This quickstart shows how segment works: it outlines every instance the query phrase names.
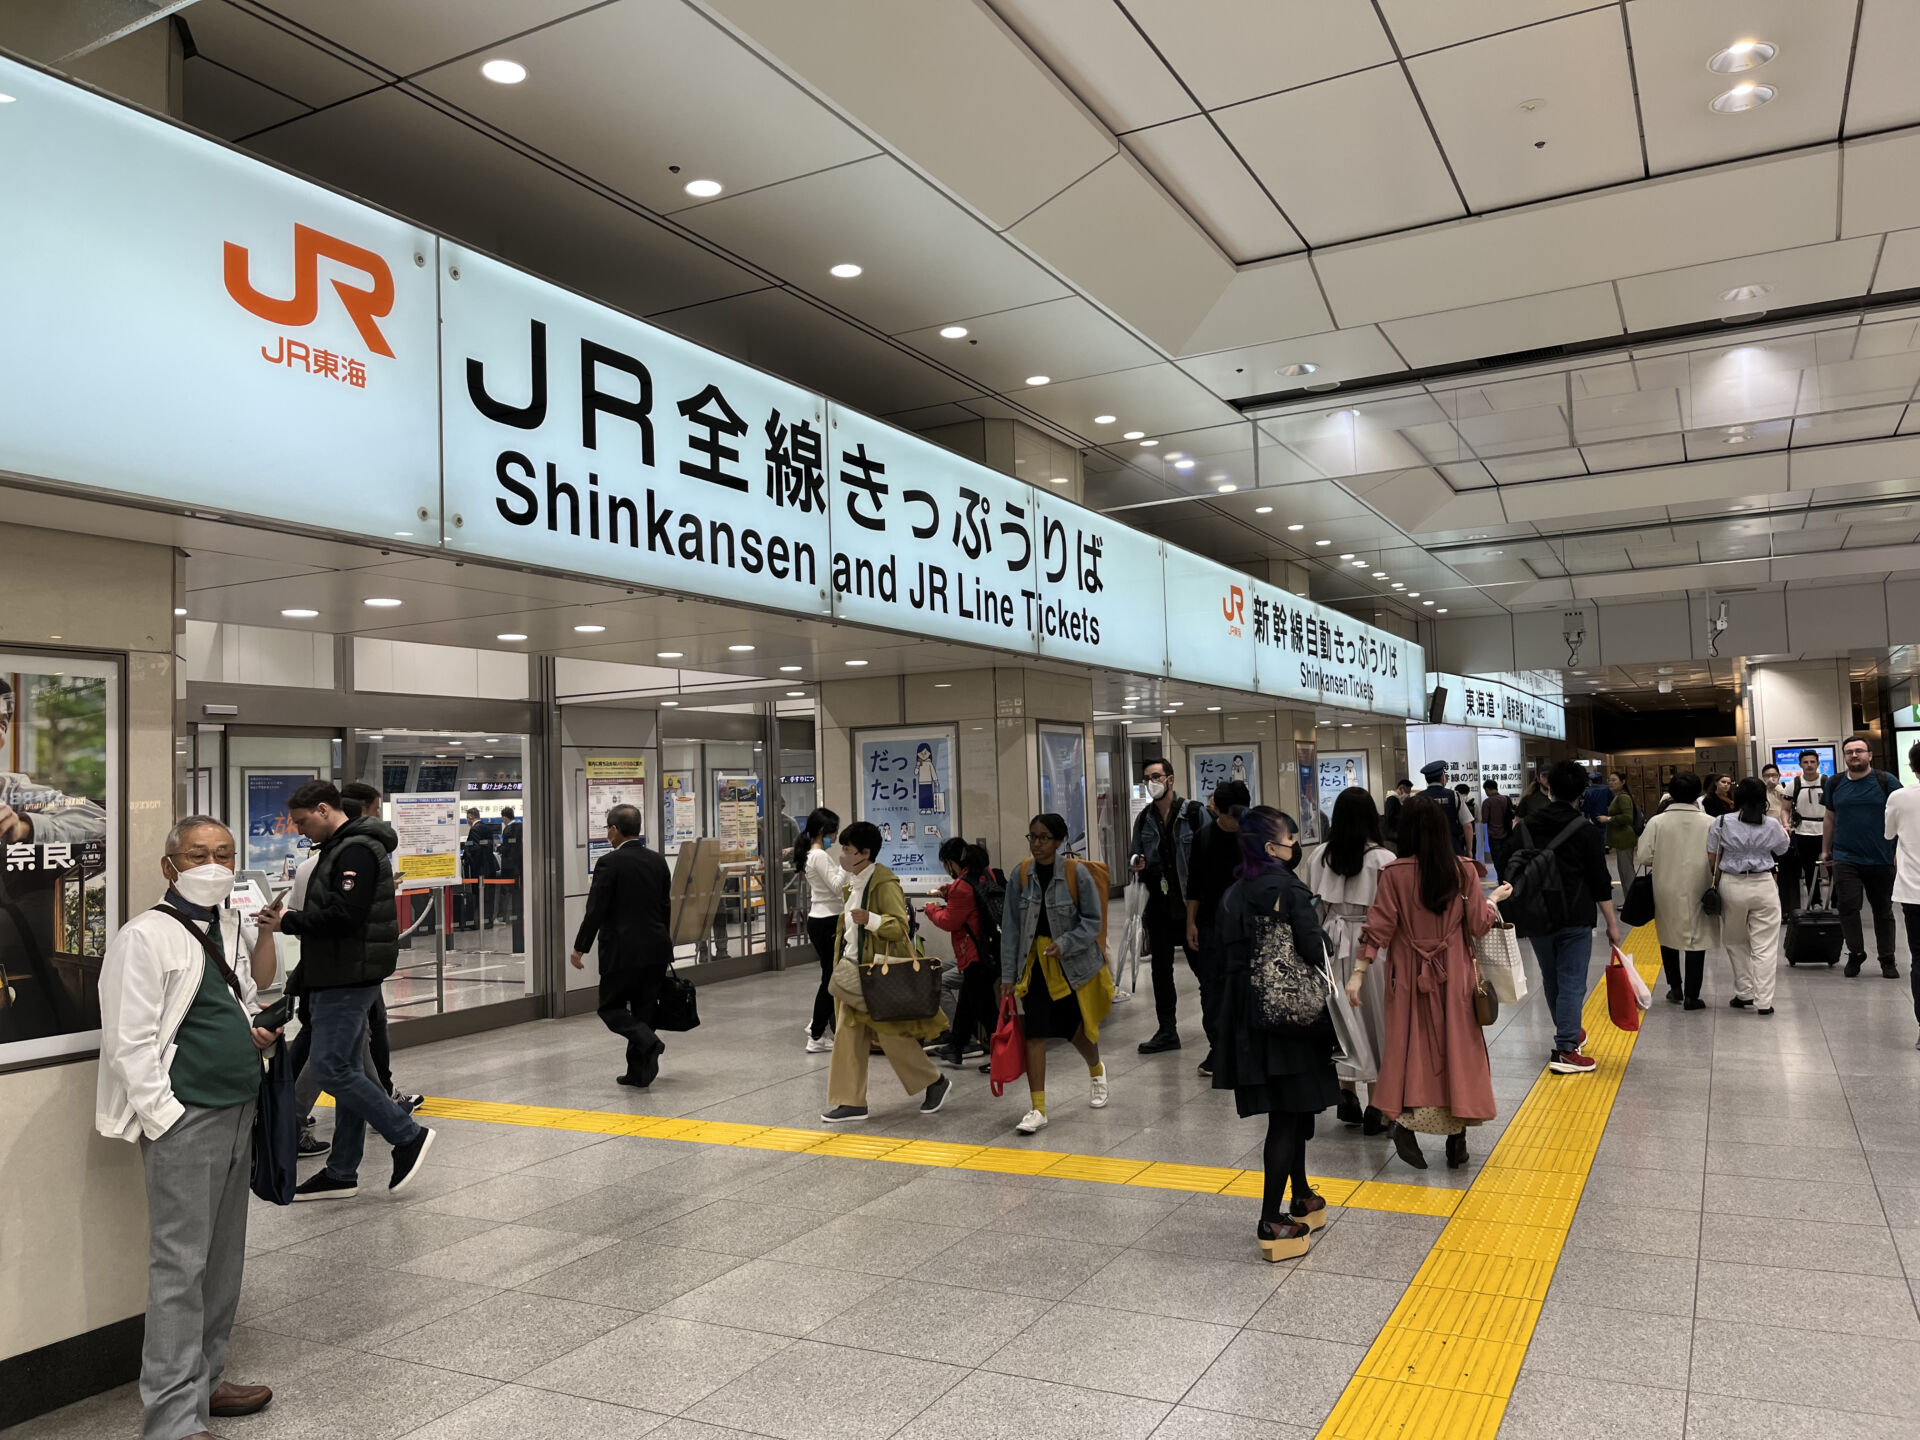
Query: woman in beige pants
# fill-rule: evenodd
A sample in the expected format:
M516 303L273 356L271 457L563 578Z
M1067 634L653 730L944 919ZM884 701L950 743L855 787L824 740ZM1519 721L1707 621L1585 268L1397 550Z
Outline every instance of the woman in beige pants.
M1740 781L1734 792L1735 812L1716 818L1708 834L1708 851L1716 869L1722 904L1722 934L1734 975L1735 994L1730 1003L1736 1009L1755 1008L1762 1017L1774 1014L1774 980L1781 953L1782 907L1774 872L1780 857L1792 842L1778 821L1769 815L1766 788L1760 780L1750 777Z

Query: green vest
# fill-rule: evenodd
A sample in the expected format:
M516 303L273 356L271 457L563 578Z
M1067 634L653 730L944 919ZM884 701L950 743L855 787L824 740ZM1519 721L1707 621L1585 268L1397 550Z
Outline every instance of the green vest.
M395 844L394 831L381 820L363 816L349 821L322 846L307 888L306 909L311 913L324 905L333 892L333 876L340 858L350 845L369 852L377 862L378 884L366 927L359 935L331 937L301 935L300 992L351 987L375 984L390 976L397 966L399 932L394 880L388 857Z

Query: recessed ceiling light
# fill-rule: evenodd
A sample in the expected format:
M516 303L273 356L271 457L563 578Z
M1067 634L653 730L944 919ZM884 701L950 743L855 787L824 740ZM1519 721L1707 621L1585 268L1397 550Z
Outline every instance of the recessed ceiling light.
M1168 706L1176 708L1183 707L1186 702L1180 701L1172 701L1168 703Z
M788 698L804 698L808 692L801 690L791 690L786 693Z
M300 619L315 618L319 614L318 610L303 608L288 608L280 611L282 617Z
M804 667L797 665L783 665L778 668L783 673L797 673L803 670Z
M1281 366L1277 369L1276 373L1284 377L1293 378L1313 374L1319 368L1316 364L1303 362Z
M1741 445L1747 443L1751 437L1744 433L1730 433L1721 438L1724 445Z
M847 667L862 667L867 666L870 662L864 659L851 659L844 662Z
M1116 423L1116 417L1112 415L1099 415L1094 417L1093 423L1102 425Z
M965 338L969 333L967 327L960 325L951 325L940 328L939 334L942 338L953 339Z
M1419 598L1422 592L1411 591L1406 592L1408 598Z
M1163 709L1161 713L1166 716L1173 716L1177 714L1177 711L1172 709Z
M1342 561L1352 561L1356 556L1351 552L1341 553L1339 557Z
M862 267L856 264L848 263L840 263L831 267L829 272L833 277L845 279L855 278L863 273Z
M1369 563L1363 559L1354 559L1351 563L1354 568L1366 568Z
M656 652L656 658L667 659L673 659L684 658L684 652L674 651L665 651L661 652Z
M1058 485L1069 484L1069 477L1065 476L1055 476L1051 478L1051 483Z
M371 741L379 741L385 738L384 734L379 734L369 733L364 738Z
M1765 284L1749 284L1735 287L1722 293L1720 299L1725 302L1737 302L1757 300L1773 292L1773 286Z
M1291 532L1297 532L1304 529L1304 524L1296 522L1287 525L1287 530Z
M576 633L591 634L604 632L606 628L604 625L590 624L581 624L572 627Z
M1197 462L1191 459L1181 459L1173 462L1174 468L1183 472L1191 470L1196 466Z
M695 179L683 186L685 193L696 198L709 198L721 194L724 188L721 182L709 179Z
M1140 448L1151 448L1157 446L1160 442L1156 439L1149 438L1140 441Z
M451 747L459 747L464 745L464 741L450 738L444 742Z
M375 597L364 600L363 605L372 608L397 608L403 603L399 598L385 597Z
M1423 606L1432 606L1436 603L1432 600L1428 599L1429 600L1423 600Z
M413 538L414 532L408 531L393 532L396 538Z
M681 703L676 700L660 700L661 706L668 708L675 708Z
M1127 440L1139 440L1143 438L1145 434L1143 431L1133 430L1124 433L1123 438Z
M1706 67L1714 73L1740 73L1754 69L1769 62L1777 53L1777 47L1767 42L1743 38L1711 57Z
M1051 377L1046 375L1036 375L1027 377L1025 381L1026 385L1033 387L1045 386L1051 382Z
M185 617L188 613L186 609L182 607L175 607L173 612L175 617Z
M1274 507L1270 506L1261 506L1255 508L1255 514L1268 514L1272 513Z
M524 641L529 638L527 634L516 632L506 632L495 635L497 640L508 642L517 642Z
M16 97L9 94L0 93L0 104L15 103Z
M727 647L730 652L739 653L746 653L754 651L756 647L752 644L732 644Z
M511 85L523 82L527 76L526 68L517 62L507 59L496 58L483 63L481 70L483 77L495 83L506 85Z
M1332 542L1330 540L1322 539L1315 542L1316 547L1325 547L1330 546Z
M1436 614L1443 614L1448 613L1448 607L1436 607Z
M1386 572L1372 572L1372 578L1377 579L1386 579Z
M1339 388L1339 382L1334 381L1312 383L1303 388L1311 392L1329 392Z
M1218 493L1226 494L1236 492L1238 488L1236 484L1230 483L1224 483L1217 487Z
M1723 114L1742 113L1759 107L1775 98L1777 91L1773 86L1748 82L1743 82L1711 100L1709 107L1712 112Z
M935 682L933 688L952 688L952 682Z
M1392 587L1397 590L1403 590L1406 588L1404 582L1393 582Z
M1207 706L1208 713L1212 713L1221 711L1223 707L1215 705L1215 706Z

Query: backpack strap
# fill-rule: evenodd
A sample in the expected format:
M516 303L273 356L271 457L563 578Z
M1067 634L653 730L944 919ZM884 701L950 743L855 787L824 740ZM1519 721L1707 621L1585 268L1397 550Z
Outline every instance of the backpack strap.
M1564 842L1589 822L1583 817L1577 817L1574 821L1570 822L1545 848L1550 851L1555 851Z

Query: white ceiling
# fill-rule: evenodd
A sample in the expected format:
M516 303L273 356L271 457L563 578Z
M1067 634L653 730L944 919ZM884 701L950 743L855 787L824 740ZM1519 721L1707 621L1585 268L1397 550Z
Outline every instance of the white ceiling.
M1920 88L1910 79L1920 8L1909 0L1171 0L608 0L199 0L181 13L196 43L184 87L189 122L704 342L911 426L1016 417L1084 451L1088 501L1233 564L1302 567L1316 598L1431 620L1703 590L1732 576L1793 587L1920 569L1920 527L1814 522L1824 505L1920 498L1919 311L1844 310L1920 287ZM1613 339L1621 350L1414 382L1410 373ZM1778 54L1746 76L1710 72L1708 58L1741 38L1768 42ZM1707 102L1743 78L1778 89L1769 105L1721 116ZM1814 324L1722 330L1730 316L1834 306ZM525 64L526 83L500 87L478 73L495 56ZM1496 564L1461 558L1479 535L1516 543ZM723 195L696 202L681 187L691 177L721 180ZM1588 550L1572 534L1646 533ZM1254 421L1234 403L1287 393ZM865 267L851 282L825 274L842 260ZM1676 326L1714 332L1647 342Z

